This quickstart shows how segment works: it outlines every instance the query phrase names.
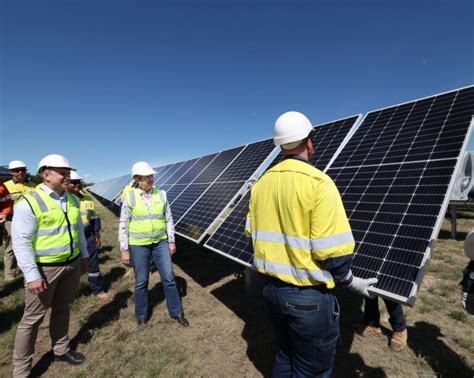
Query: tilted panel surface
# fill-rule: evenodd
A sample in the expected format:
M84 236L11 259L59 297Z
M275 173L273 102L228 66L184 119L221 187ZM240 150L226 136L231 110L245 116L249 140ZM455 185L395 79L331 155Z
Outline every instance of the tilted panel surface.
M474 111L474 88L470 87L369 113L327 172L334 180L340 191L356 241L353 268L354 274L362 278L377 277L379 281L375 287L380 294L404 303L412 303L420 282L429 247L438 232L439 219L447 205L449 185L467 136Z
M247 145L234 161L217 177L216 182L212 184L202 196L192 207L179 221L176 226L177 232L194 240L198 241L203 237L207 230L235 196L243 186L250 178L274 149L273 141L269 139Z

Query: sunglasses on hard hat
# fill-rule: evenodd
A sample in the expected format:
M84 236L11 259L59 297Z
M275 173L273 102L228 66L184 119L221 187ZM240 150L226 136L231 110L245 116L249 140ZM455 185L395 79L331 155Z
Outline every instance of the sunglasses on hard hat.
M13 168L15 169L11 169L11 171L16 173L21 172L26 172L27 169L25 168Z

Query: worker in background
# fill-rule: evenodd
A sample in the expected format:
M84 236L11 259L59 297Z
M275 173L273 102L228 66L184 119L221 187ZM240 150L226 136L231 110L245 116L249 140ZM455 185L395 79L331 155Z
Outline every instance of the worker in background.
M93 199L89 195L84 193L82 189L81 178L77 172L71 171L69 184L68 185L68 192L74 194L79 198L80 202L81 219L84 226L84 231L87 242L87 247L89 255L88 278L89 286L93 295L100 300L108 300L108 295L104 289L101 273L99 268L98 253L98 249L101 245L100 233L101 229L101 220L97 213Z
M15 202L24 194L34 190L34 184L29 181L29 177L27 173L27 168L25 163L18 160L14 160L9 163L9 168L12 179L4 183L10 194L14 202ZM4 266L5 282L12 282L20 273L17 266L11 242L11 222L13 214L11 213L7 218L5 223L3 241L5 246L4 259Z
M124 200L126 195L131 191L136 188L138 188L138 186L137 182L133 181L132 182L128 184L123 188L122 192L118 195L116 201L115 199L115 203L119 206L121 206Z
M267 276L268 280L263 290L265 305L275 331L278 349L273 369L273 377L299 377L308 376L329 377L332 372L337 341L339 337L339 323L340 309L334 291L336 284L344 285L361 294L369 296L369 287L377 282L376 278L363 279L353 276L351 269L352 255L355 244L349 223L337 188L331 178L309 163L314 152L311 136L312 126L307 117L299 112L286 112L278 118L274 127L274 143L281 147L284 157L283 161L268 170L252 187L245 231L247 236L251 236L254 252L253 265L257 271Z
M135 315L139 326L145 325L149 319L148 302L148 287L150 267L150 257L152 257L158 269L161 279L166 300L169 316L174 319L182 326L189 326L189 321L185 318L173 271L171 256L176 252L174 225L170 208L165 191L154 188L154 176L155 172L147 162L136 162L132 168L132 178L138 183L138 188L128 192L122 204L119 226L119 239L123 264L129 267L132 261L135 273Z
M461 298L461 302L464 309L470 314L474 315L474 228L466 236L464 249L466 255L470 260L463 272L463 279L461 282L462 287Z
M407 345L407 329L406 322L401 304L397 303L383 297L389 316L389 321L393 332L389 344L391 350L395 352L399 352L405 349ZM380 314L378 301L378 297L373 298L365 298L364 316L363 323L358 328L358 333L365 337L371 335L381 335L382 331L380 327Z
M13 206L13 201L10 194L4 184L0 182L0 245L4 244L3 243L5 230L5 222L7 221L7 217L12 214ZM6 282L9 282L13 279L4 277Z
M72 167L64 156L53 154L45 157L39 162L38 171L44 181L39 189L25 194L15 205L12 227L12 238L14 252L25 279L25 307L23 316L18 326L13 353L13 377L26 377L30 375L37 334L47 310L51 308L49 328L55 361L63 361L73 365L81 364L86 360L84 355L71 349L68 334L70 306L76 295L81 273L87 272L88 260L87 246L80 214L80 206L78 198L66 192Z

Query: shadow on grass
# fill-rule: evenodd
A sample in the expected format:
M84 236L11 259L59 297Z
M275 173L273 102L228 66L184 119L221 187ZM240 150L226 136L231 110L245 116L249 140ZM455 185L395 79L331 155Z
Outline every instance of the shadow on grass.
M4 332L10 329L19 322L22 317L24 310L24 304L23 304L15 306L13 309L11 309L4 311L0 311L0 333Z
M271 376L273 362L276 351L275 341L271 324L267 318L264 309L263 303L261 300L247 296L245 289L245 280L242 275L237 278L219 287L211 292L215 297L237 315L245 324L242 332L242 336L247 343L247 356L261 374L266 377Z
M23 289L24 287L24 281L22 275L21 277L17 277L14 281L7 283L0 287L0 298L4 298L18 290Z
M108 256L110 255L104 254L100 256L99 255L98 260L99 266L105 263L110 260L112 260L112 257Z
M336 349L336 359L332 376L343 378L354 375L374 378L387 377L383 369L371 367L366 365L362 357L359 353L351 353L351 349L355 334L357 325L363 320L363 313L361 309L363 300L362 296L355 294L348 289L338 287L335 291L339 303L341 308L340 327L340 339Z
M155 307L159 305L160 303L165 301L163 286L161 282L159 282L148 292L149 310L149 317L151 317L154 311ZM185 279L179 276L175 276L178 291L181 299L187 295L187 283Z
M447 240L451 239L452 241L451 235L451 231L441 229L438 236L438 239ZM467 235L467 234L468 233L464 232L457 231L455 240L460 241L464 241Z
M121 267L114 267L106 274L102 276L103 284L105 291L109 290L112 284L113 283L121 278L125 274L126 270L125 268Z
M77 349L78 345L88 343L91 339L94 331L102 328L118 317L120 311L127 306L127 302L132 293L128 290L117 293L113 300L101 307L95 312L88 316L86 323L81 328L76 335L70 342L70 347L73 349ZM45 354L44 354L32 369L31 376L36 377L40 376L46 373L54 360L54 356L52 350Z
M474 377L474 370L470 368L468 364L441 339L444 336L438 326L424 321L420 321L415 323L414 327L408 327L408 343L410 348L414 351L416 355L426 360L438 377Z
M243 270L242 266L222 256L183 238L177 238L177 251L173 258L173 262L177 265L196 282L203 287L209 286L225 277L234 274Z
M245 324L242 334L247 343L247 356L261 374L265 377L271 376L274 359L277 347L272 326L265 313L263 302L259 299L246 295L245 284L243 277L239 277L212 291L213 295L236 314ZM381 368L374 368L366 366L361 356L357 353L350 352L355 332L355 325L361 321L362 317L361 305L363 301L361 297L350 292L346 289L337 289L336 294L341 305L341 337L336 354L336 359L332 376L344 378L351 376L356 372L361 376L378 378L387 376Z
M102 254L103 253L112 251L114 247L109 245L104 245L100 247L98 251L98 254Z

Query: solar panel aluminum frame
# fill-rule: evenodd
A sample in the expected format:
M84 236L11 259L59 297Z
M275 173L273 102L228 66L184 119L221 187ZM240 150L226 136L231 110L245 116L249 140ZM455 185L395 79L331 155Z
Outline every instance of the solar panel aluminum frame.
M207 189L198 197L188 209L179 219L175 224L179 223L194 206L209 189L219 178L238 158L246 149L250 144L258 143L267 140L268 138L246 144L242 149L229 163L209 185ZM198 244L207 236L209 231L222 214L235 200L242 191L245 186L250 179L249 177L244 183L241 188L228 203L215 219L201 235L197 240L190 237L176 230L175 233ZM255 171L250 177L254 177L255 175L260 169L263 164L268 159L270 155L274 154L277 149L278 148L274 148L264 161ZM220 153L223 152L228 150L223 150L218 152ZM213 160L213 161L218 158L218 154ZM241 147L243 145L234 147L235 148Z
M231 213L233 208L239 204L239 203L251 189L253 185L257 180L265 171L268 167L279 154L281 150L278 145L261 165L255 173L255 177L253 181L250 178L245 184L243 190L239 191L241 195L240 199L237 194L230 202L228 206L219 214L218 219L223 216L219 223L215 225L211 232L210 238L214 234ZM336 151L323 171L324 173L328 169L348 142L358 127L362 122L364 118L363 114L358 114L323 123L313 127L316 128L330 123L334 123L357 116L356 120ZM254 269L253 265L237 258L209 245L206 240L205 247L248 268ZM228 210L232 205L232 208L226 214L225 210Z
M431 256L431 252L434 246L444 219L443 215L445 214L449 205L450 199L458 172L460 171L462 163L461 157L465 154L468 144L473 133L474 125L474 117L473 115L464 142L459 155L442 205L439 213L438 218L431 235L429 244L425 252L420 268L414 281L414 284L409 297L407 298L382 290L375 288L368 289L369 291L375 294L397 302L403 304L405 304L412 307L415 303L416 297L422 282L426 268L427 263ZM446 159L437 159L441 161ZM443 95L442 94L436 95L435 96Z

